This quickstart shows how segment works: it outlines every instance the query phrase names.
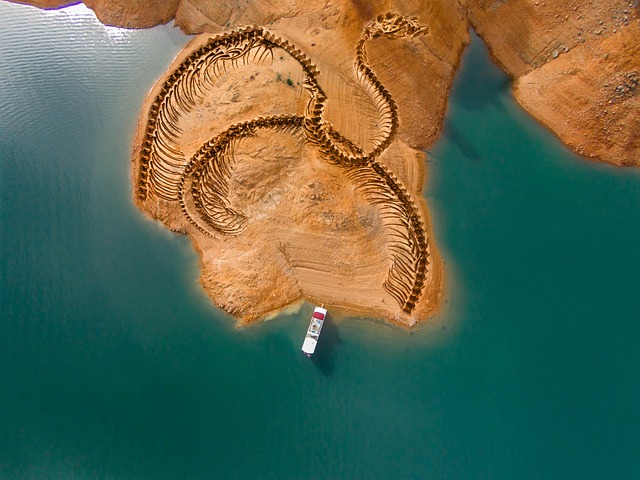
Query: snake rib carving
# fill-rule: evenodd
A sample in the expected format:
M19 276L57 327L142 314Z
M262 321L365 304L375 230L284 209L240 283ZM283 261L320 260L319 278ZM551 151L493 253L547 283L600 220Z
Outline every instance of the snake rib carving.
M228 200L234 157L234 147L239 140L256 135L261 130L283 131L300 136L301 140L315 148L323 160L341 168L368 201L379 208L382 221L390 233L389 245L391 264L383 286L406 313L412 313L423 291L429 260L429 244L421 214L407 188L378 158L396 139L399 126L397 107L390 93L381 83L368 63L366 44L368 40L383 36L390 38L411 37L426 34L426 27L420 26L414 18L389 13L378 17L366 27L357 45L354 66L356 74L368 93L377 111L376 135L370 151L363 150L336 131L323 115L327 97L317 80L318 70L308 57L293 45L258 26L247 27L214 37L187 57L165 81L151 106L139 157L137 195L141 202L154 197L167 201L178 201L185 217L200 231L209 236L222 235L234 236L242 234L247 225L247 217L231 205ZM301 66L303 73L303 84L310 97L304 115L280 115L261 117L234 124L205 143L190 158L177 147L177 140L184 132L179 121L180 117L189 112L214 88L219 75L240 65L273 61L275 49L283 50Z

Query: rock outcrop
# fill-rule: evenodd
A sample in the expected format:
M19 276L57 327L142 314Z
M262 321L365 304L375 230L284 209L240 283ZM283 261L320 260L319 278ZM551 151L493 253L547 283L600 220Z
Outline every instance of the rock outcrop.
M640 99L638 84L640 80L640 2L625 0L621 1L593 0L582 2L575 0L512 0L506 1L460 0L467 10L470 23L488 46L495 60L514 80L514 94L519 103L533 116L553 131L564 143L583 156L617 165L640 165Z
M130 28L147 28L161 24L165 24L174 19L181 0L84 0L84 3L95 12L99 20L105 24Z

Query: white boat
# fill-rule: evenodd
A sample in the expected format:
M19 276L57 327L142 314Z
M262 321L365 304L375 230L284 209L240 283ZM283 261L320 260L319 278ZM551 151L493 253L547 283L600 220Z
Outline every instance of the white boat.
M315 351L317 343L327 312L327 310L321 307L315 307L307 332L303 343L302 350L309 358Z

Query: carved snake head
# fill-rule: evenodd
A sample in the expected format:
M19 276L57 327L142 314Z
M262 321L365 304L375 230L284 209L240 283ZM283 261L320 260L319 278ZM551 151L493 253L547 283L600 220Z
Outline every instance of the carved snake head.
M365 31L365 36L372 38L383 36L390 38L396 38L401 37L422 35L428 33L428 27L420 24L415 17L407 16L388 12L384 15L379 15L376 20L369 25Z

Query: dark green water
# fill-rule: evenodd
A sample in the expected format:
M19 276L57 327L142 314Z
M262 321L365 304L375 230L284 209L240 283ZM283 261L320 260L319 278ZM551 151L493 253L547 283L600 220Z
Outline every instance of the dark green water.
M491 63L478 40L468 51L453 93L444 136L432 151L426 196L432 206L437 240L447 259L450 285L447 308L437 321L411 335L365 320L348 320L328 326L313 363L299 353L310 308L237 332L231 320L213 308L197 286L197 259L188 242L142 217L130 201L129 148L143 96L187 39L169 27L133 32L103 28L83 10L47 14L25 7L0 3L0 479L338 479L640 479L640 197L640 172L587 163L571 154L515 105L505 78Z

